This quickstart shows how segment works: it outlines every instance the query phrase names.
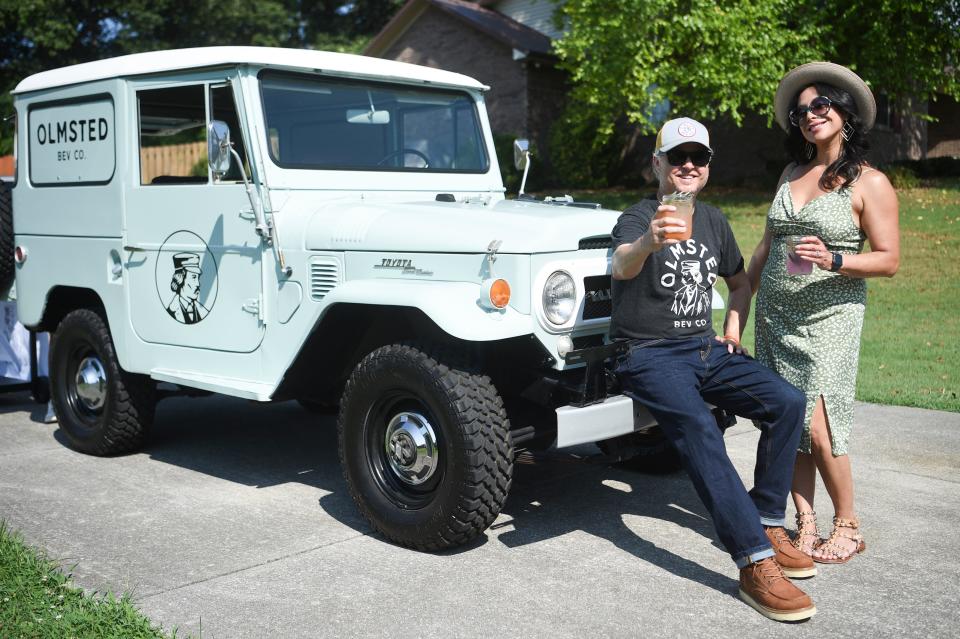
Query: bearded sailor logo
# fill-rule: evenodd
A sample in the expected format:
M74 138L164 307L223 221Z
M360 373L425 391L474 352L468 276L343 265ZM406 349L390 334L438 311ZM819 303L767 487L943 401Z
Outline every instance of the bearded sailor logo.
M712 297L712 288L717 278L718 262L707 246L692 239L670 245L663 253L663 261L661 269L660 285L672 292L671 312L675 315L674 328L700 327L709 325Z
M216 261L203 239L190 231L180 230L168 237L157 253L155 281L160 302L169 317L183 325L195 325L203 321L210 313L216 300L218 289L218 271Z
M200 277L202 273L200 266L200 255L193 253L179 253L172 256L174 270L170 285L174 295L166 308L171 317L184 324L193 324L198 323L206 317L209 311L198 299L200 294Z
M706 288L702 285L703 277L700 271L700 262L693 260L683 260L681 264L681 277L680 288L675 292L674 299L671 309L679 317L699 316L710 308L710 297Z

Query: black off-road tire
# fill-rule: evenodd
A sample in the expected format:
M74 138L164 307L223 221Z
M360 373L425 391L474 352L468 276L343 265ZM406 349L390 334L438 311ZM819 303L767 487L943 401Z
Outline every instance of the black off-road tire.
M12 205L12 193L10 185L0 180L0 294L6 294L13 284L15 275L13 218Z
M480 374L452 352L430 352L412 345L387 345L372 352L356 366L345 387L338 419L339 455L348 489L363 516L386 538L398 544L428 552L465 544L483 532L497 517L507 497L512 477L513 455L509 423L501 398L488 376ZM388 452L386 433L398 416L414 414L430 423L436 444L435 470L422 485L411 486L390 463L403 457Z
M655 426L647 432L632 433L596 443L603 453L611 457L611 461L617 462L621 467L631 470L651 474L666 474L678 471L681 467L681 462L679 454L659 427Z
M54 334L51 346L50 375L52 398L61 429L74 449L85 453L102 456L123 454L137 450L143 445L153 420L155 407L155 384L148 377L129 373L120 368L107 324L100 315L88 308L71 311L62 321ZM77 374L82 364L99 363L103 378L100 407L93 407L78 392Z

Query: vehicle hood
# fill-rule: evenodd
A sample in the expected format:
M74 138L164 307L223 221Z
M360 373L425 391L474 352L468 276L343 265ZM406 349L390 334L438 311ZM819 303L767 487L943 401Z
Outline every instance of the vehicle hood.
M609 210L596 210L523 201L502 200L488 205L481 202L359 203L330 202L313 214L306 228L305 238L307 250L365 250L406 252L483 253L495 239L502 242L498 252L525 254L578 250L580 241L585 238L609 236L619 214Z

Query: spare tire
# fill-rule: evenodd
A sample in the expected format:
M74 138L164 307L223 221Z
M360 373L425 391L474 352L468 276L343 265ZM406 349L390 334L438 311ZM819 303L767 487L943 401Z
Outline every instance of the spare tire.
M0 294L5 295L13 285L15 273L14 252L14 239L12 201L12 194L11 185L0 180Z

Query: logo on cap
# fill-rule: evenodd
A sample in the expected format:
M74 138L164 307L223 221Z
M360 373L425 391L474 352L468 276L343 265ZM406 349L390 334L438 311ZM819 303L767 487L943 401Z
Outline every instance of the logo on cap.
M680 136L687 137L693 137L696 133L696 129L693 125L688 122L682 122L678 127L677 131Z

